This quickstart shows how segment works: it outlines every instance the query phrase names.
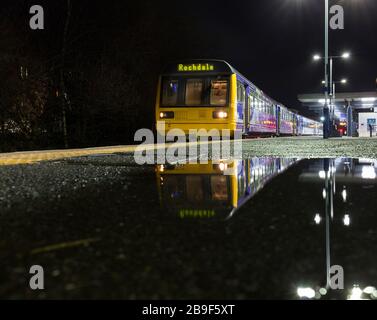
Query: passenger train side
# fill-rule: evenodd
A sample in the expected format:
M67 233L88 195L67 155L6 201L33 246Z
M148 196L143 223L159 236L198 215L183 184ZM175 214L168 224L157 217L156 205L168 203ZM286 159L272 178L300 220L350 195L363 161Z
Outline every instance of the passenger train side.
M266 94L225 61L215 60L193 60L182 63L173 63L168 65L160 77L158 86L156 106L156 123L164 121L165 125L162 129L156 126L159 133L164 135L172 129L180 129L188 136L192 130L206 129L207 130L216 129L220 131L228 129L233 137L236 130L240 130L245 137L322 135L323 129L322 123L304 117L275 101Z

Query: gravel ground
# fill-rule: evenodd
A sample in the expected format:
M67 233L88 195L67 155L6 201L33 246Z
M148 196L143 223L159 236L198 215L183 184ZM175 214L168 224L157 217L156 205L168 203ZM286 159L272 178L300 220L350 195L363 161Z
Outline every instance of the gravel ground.
M243 153L244 157L263 156L292 157L317 158L343 157L358 158L368 158L377 159L377 138L338 138L326 140L318 137L311 138L284 138L248 140L243 143Z

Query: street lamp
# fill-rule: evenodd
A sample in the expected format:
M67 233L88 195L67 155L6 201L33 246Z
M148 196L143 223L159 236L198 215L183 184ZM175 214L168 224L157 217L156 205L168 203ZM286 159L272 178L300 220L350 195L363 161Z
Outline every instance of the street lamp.
M317 54L316 53L313 57L313 60L317 61L321 59L321 56Z
M322 82L325 86L325 95L324 116L328 122L324 122L324 138L328 138L327 134L330 134L330 132L325 132L325 131L330 130L330 119L334 114L334 108L332 108L333 104L332 100L335 98L335 83L333 80L333 59L349 59L351 56L350 52L344 52L343 54L330 56L328 54L328 48L327 46L325 57L321 57L318 53L313 56L313 60L318 61L325 58L326 71L325 76L325 80ZM328 59L330 64L330 75L328 79L328 69L327 67L328 63ZM338 83L346 84L348 80L343 79ZM328 100L330 97L330 102L328 105ZM328 34L327 36L327 43L328 41ZM331 108L331 113L330 111Z
M351 57L349 56L351 56L349 52L345 52L344 54L343 52L342 58L347 59Z

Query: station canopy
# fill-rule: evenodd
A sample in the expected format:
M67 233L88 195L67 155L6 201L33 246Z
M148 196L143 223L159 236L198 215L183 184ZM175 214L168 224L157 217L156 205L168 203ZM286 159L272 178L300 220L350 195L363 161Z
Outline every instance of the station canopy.
M377 91L370 92L342 92L336 93L335 99L332 99L332 104L334 108L335 114L339 116L345 113L349 104L354 110L367 112L370 111L377 111ZM298 100L305 106L310 110L319 114L322 114L325 101L324 94L316 93L312 94L302 94L298 95Z

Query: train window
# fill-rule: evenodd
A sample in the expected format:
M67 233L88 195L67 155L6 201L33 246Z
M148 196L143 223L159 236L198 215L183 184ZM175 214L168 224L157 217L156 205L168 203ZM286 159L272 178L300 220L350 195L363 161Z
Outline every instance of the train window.
M163 81L162 103L162 105L168 106L177 104L178 92L178 80L169 80L167 79Z
M188 79L186 83L186 100L185 98L186 105L199 105L202 103L203 85L203 81L200 79Z
M225 105L227 101L227 97L228 83L226 80L212 80L211 83L211 87L210 104L213 105Z
M245 99L245 89L244 85L240 82L238 80L237 85L237 99L239 103L244 103Z
M227 181L227 177L225 176L211 176L211 182L212 200L219 201L226 201L228 198Z

